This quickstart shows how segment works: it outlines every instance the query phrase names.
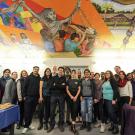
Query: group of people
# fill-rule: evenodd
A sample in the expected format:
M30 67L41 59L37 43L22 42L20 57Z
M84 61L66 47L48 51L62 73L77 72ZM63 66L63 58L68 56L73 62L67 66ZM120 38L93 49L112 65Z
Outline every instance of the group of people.
M38 114L39 124L37 128L40 131L43 127L48 133L53 130L56 124L55 118L59 112L59 117L58 126L61 132L64 132L65 122L70 125L70 129L74 134L78 134L79 131L76 128L77 118L81 123L80 131L85 129L89 132L92 128L92 123L96 128L100 127L100 132L104 133L108 123L110 123L108 130L114 134L119 133L119 125L122 122L121 117L123 104L135 105L135 70L131 73L126 74L119 66L115 66L115 75L109 70L105 72L99 73L90 72L90 69L85 69L83 74L80 69L79 71L69 69L68 73L66 72L64 67L58 67L54 66L52 70L50 68L46 68L44 72L44 76L40 78L39 71L39 67L35 65L31 74L29 76L26 70L21 71L20 79L17 80L18 76L16 71L11 73L10 69L6 69L3 71L3 75L0 79L0 103L7 103L18 104L20 108L20 121L17 125L17 129L20 129L20 127L24 127L22 133L24 134L30 129L35 129L32 125L32 121L34 112L38 109ZM66 104L66 109L64 108Z

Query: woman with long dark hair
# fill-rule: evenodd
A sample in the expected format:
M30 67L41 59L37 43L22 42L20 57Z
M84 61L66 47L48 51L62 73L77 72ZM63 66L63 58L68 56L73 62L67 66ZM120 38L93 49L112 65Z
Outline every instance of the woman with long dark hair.
M40 123L38 129L39 130L43 128L43 116L44 118L45 123L44 127L44 130L48 130L48 124L50 116L50 92L52 79L52 75L51 70L50 68L46 68L44 72L44 75L41 81L40 82L40 95L39 104L40 102L39 121Z
M24 86L25 81L28 76L28 74L26 70L22 70L21 72L20 79L18 79L17 84L17 90L18 104L20 108L20 118L19 125L18 123L16 128L19 129L20 129L20 127L24 125L23 120L24 122L24 98L23 94Z
M120 101L119 103L120 107L120 113L121 115L122 108L125 103L130 104L132 103L133 94L132 85L130 81L128 81L127 77L124 71L120 71L119 74L120 78L118 82L119 87Z
M101 127L100 132L104 132L105 128L105 124L107 120L107 116L106 118L107 115L108 117L109 118L111 122L111 127L110 125L109 131L112 131L113 134L117 134L119 131L117 121L117 119L114 106L115 106L117 101L118 101L119 96L117 84L111 71L106 71L105 74L105 80L102 86L103 102L103 114Z

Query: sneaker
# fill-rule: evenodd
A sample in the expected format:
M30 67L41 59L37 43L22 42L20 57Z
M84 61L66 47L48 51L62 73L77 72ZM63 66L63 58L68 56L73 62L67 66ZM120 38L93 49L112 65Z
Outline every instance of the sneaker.
M104 133L105 131L105 124L103 123L101 123L100 133Z
M28 128L24 128L22 132L22 134L25 134L28 130Z
M30 124L29 129L34 130L35 128L35 127L31 125Z
M98 128L102 125L100 123L96 123L94 126L96 128Z

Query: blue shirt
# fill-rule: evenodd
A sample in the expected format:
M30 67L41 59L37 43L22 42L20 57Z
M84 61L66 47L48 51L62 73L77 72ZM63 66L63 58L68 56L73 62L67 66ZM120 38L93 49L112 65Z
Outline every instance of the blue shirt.
M107 81L103 83L105 84L102 85L103 93L103 99L112 100L113 100L113 90L111 85L110 82L111 81Z
M74 42L70 39L66 39L64 45L64 50L68 52L72 52L76 50L75 49L79 46L79 42Z

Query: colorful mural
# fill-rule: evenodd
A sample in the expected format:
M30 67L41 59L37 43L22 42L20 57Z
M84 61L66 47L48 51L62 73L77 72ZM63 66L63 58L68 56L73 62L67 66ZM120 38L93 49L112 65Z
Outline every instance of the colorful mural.
M39 50L39 52L42 51L43 57L56 58L64 58L87 57L91 57L95 56L97 51L102 50L112 49L131 48L135 48L134 43L135 38L134 34L135 18L135 4L134 0L129 0L128 2L124 0L74 0L46 0L48 1L42 0L0 0L0 29L1 51L6 49L10 50L15 51L15 49L19 50L24 50L22 54L25 52L26 57L31 57L30 51Z

